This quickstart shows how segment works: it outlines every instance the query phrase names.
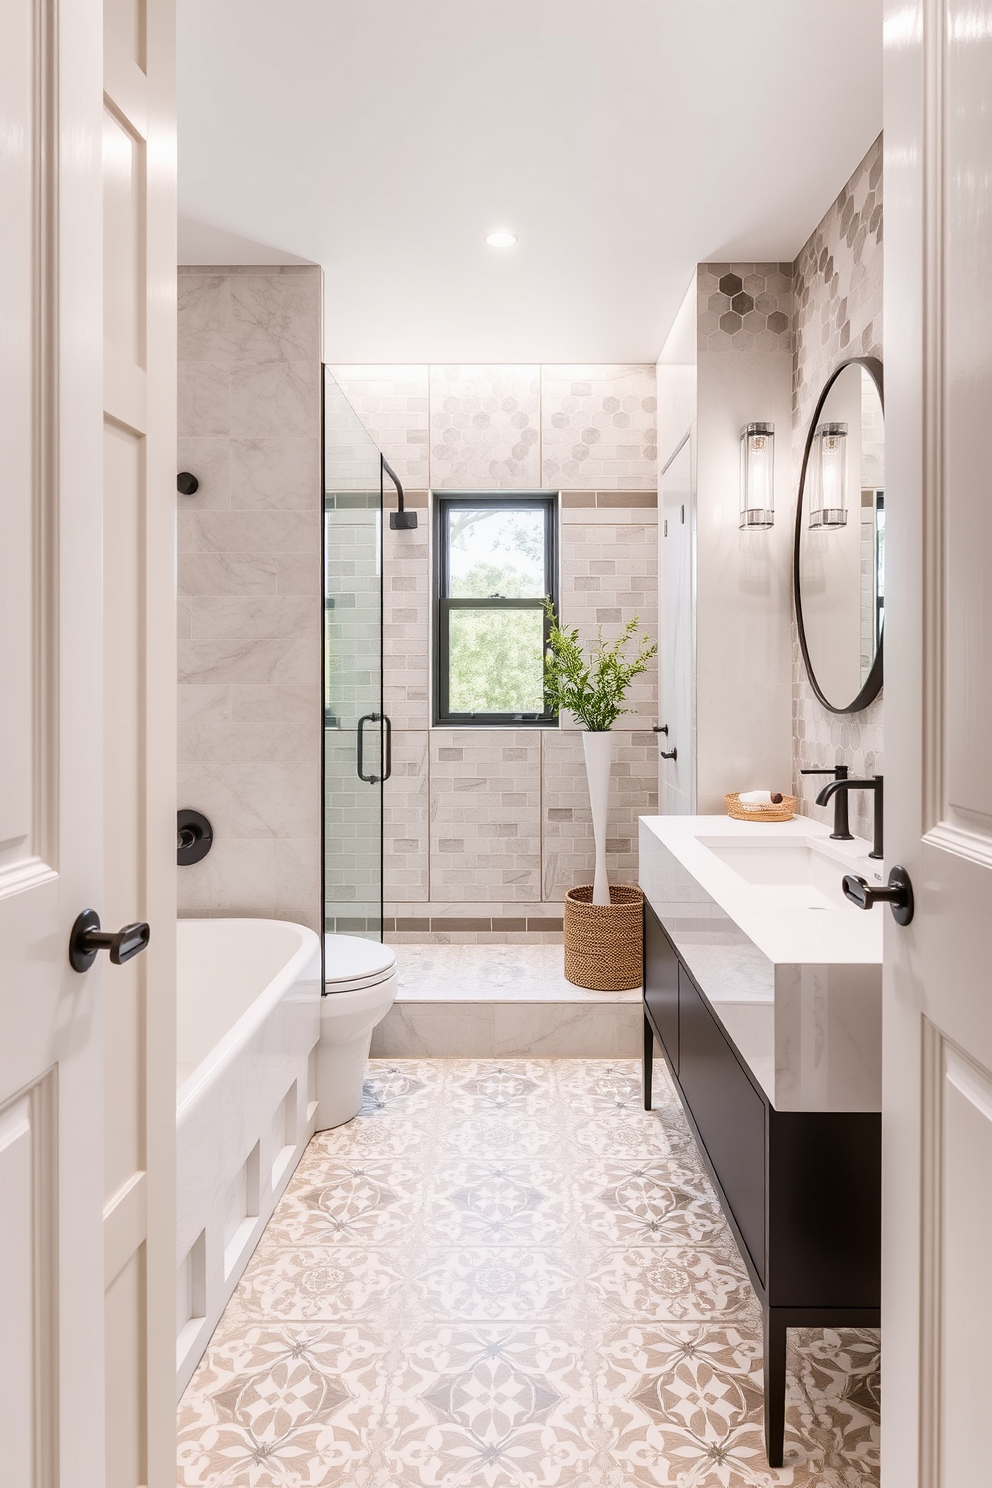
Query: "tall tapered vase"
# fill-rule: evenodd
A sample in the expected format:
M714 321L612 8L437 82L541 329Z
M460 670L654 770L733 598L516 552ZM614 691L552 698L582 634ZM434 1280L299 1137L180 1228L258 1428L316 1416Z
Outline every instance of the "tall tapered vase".
M609 906L611 902L606 863L606 849L609 801L614 744L612 732L608 730L596 732L586 731L582 736L595 842L595 867L592 904L599 906Z

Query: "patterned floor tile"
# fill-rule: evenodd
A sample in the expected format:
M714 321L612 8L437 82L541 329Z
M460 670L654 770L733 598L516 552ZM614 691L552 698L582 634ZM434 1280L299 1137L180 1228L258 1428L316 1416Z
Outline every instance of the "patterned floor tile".
M439 1171L424 1200L424 1231L441 1244L496 1244L511 1243L544 1246L558 1241L568 1230L574 1217L567 1178L553 1164L509 1158L500 1162L477 1160L452 1164Z
M316 1159L297 1172L264 1234L267 1248L348 1244L380 1245L398 1242L406 1233L421 1201L423 1186L421 1172L407 1161L351 1161L330 1158L323 1160Z
M382 1315L403 1292L406 1280L400 1258L389 1251L344 1247L259 1248L237 1289L228 1308L246 1318L319 1320L359 1319Z
M489 1247L467 1246L455 1249L427 1252L412 1281L415 1296L426 1313L442 1320L541 1321L559 1316L576 1291L574 1274L555 1252L520 1246Z
M461 1063L450 1075L447 1096L448 1112L457 1119L463 1115L479 1116L494 1115L534 1115L557 1109L558 1096L553 1073L553 1061L477 1061Z
M655 1110L643 1112L636 1060L372 1060L365 1105L356 1120L312 1140L183 1399L180 1415L179 1485L184 1488L876 1488L878 1481L878 1341L875 1333L791 1333L785 1469L770 1473L763 1453L761 1315L665 1069L657 1071Z
M789 1363L800 1368L790 1377L784 1469L771 1473L764 1457L761 1326L685 1324L654 1327L640 1325L618 1330L604 1340L597 1392L603 1425L613 1439L613 1455L626 1471L625 1483L662 1488L768 1488L773 1484L800 1488L864 1488L878 1482L878 1412L872 1393L877 1376L877 1351L867 1333L794 1334ZM822 1359L810 1360L807 1353L814 1337Z
M607 1246L686 1243L701 1245L726 1243L726 1223L708 1179L698 1171L672 1162L647 1160L640 1162L593 1162L576 1182L576 1220L590 1237Z
M741 1317L760 1321L760 1311L750 1281L733 1245L724 1243L719 1250L676 1246L630 1247L604 1252L587 1281L602 1306L614 1316L661 1321L691 1321Z
M553 1488L583 1480L594 1451L595 1406L587 1358L565 1335L545 1328L482 1325L471 1328L441 1327L414 1337L404 1349L405 1365L391 1385L386 1422L390 1432L385 1454L403 1484L448 1485L470 1488Z
M178 1481L182 1488L270 1488L322 1488L328 1484L349 1484L356 1467L368 1468L375 1454L375 1437L382 1434L384 1400L389 1373L384 1346L355 1329L266 1324L247 1326L240 1336L221 1345L211 1344L184 1397L178 1419Z

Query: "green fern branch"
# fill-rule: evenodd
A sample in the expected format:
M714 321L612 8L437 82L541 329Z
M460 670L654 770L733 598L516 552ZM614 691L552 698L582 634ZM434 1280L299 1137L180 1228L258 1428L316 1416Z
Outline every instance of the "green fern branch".
M608 730L620 715L632 711L624 706L624 699L633 680L647 669L648 662L657 654L657 647L640 628L638 616L628 622L620 636L611 643L605 642L600 628L597 644L586 655L580 643L578 629L567 631L560 627L552 602L548 600L545 605L549 626L544 675L545 702L548 710L557 713L568 711L589 730L596 732ZM639 650L628 660L624 655L626 648L636 637Z

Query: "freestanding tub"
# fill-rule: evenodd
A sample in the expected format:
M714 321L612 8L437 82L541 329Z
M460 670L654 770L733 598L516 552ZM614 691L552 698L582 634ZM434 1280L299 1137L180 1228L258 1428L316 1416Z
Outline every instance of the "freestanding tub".
M258 919L209 919L178 922L177 1031L177 1197L178 1201L177 1382L179 1395L184 1390L255 1246L315 1127L315 1048L319 1036L322 969L318 935L299 924Z

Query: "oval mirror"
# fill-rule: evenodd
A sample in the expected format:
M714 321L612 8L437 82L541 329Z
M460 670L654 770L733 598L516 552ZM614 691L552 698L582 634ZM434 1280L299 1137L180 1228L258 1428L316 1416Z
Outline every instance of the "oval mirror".
M859 357L837 367L822 391L811 423L802 465L795 537L794 584L799 637L807 673L819 701L833 713L851 713L867 707L881 689L884 599L885 467L881 363Z

